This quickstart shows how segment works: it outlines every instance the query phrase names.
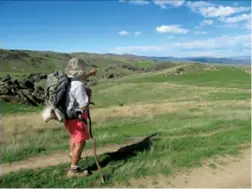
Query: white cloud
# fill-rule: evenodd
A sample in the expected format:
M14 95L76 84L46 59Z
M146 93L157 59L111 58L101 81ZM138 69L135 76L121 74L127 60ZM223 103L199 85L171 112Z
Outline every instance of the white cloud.
M246 42L248 43L244 43L244 47L251 47L251 41Z
M216 27L224 28L222 27L227 28L234 28L232 29L236 28L236 29L241 26L237 25L239 24L226 23L228 24L216 25Z
M137 36L142 34L142 32L137 31L133 33L135 34L133 35Z
M159 6L163 9L167 9L167 6L171 6L176 8L182 6L185 2L185 0L153 0L153 2L154 4Z
M243 28L251 31L251 21L248 21L244 26Z
M204 1L188 1L186 4L186 6L190 8L192 11L196 11L200 8L212 6L214 4Z
M225 24L219 25L214 26L216 27L221 27L237 29L242 29L251 30L251 14L241 14L243 15L233 16L235 17L219 18L219 20L223 23ZM240 23L241 22L243 23Z
M203 20L202 24L203 22L204 26L205 24L209 25L213 24L214 21L212 20Z
M208 33L209 32L203 31L195 31L195 35L204 35Z
M138 52L151 52L149 51L160 52L162 49L162 47L154 46L129 46L127 47L116 47L115 52L120 53L118 54L133 53L137 51Z
M195 29L199 29L207 25L211 25L215 22L214 21L209 19L210 20L202 20L198 26L195 26Z
M148 55L153 56L151 55L164 56L179 56L177 57L186 56L218 56L222 57L224 56L245 55L241 53L247 52L251 52L247 50L249 50L249 43L251 38L251 34L243 34L245 35L229 36L223 36L201 40L194 40L182 42L169 43L164 45L160 45L138 46L134 46L118 47L112 52L121 54L128 53L142 55Z
M147 0L119 0L119 2L124 3L128 3L138 5L145 5L149 4L149 1Z
M156 31L160 33L180 33L185 34L189 32L189 30L184 28L181 28L180 25L164 25L156 27Z
M129 35L129 32L128 32L124 30L121 31L117 33L120 35Z
M173 35L167 37L168 39L172 39L176 37Z
M186 6L190 8L192 11L200 14L205 17L224 17L229 16L236 13L245 12L250 10L250 7L242 7L234 6L236 7L226 6L221 6L223 5L218 6L213 4L206 1L188 1L186 4Z
M221 21L225 23L235 23L245 21L249 21L251 18L251 14L243 14L241 15L232 17L224 18L220 18L220 22Z
M133 34L134 36L138 36L142 34L142 32L138 31L132 32L132 33L128 31L124 30L120 30L122 31L118 32L119 35L129 35Z
M248 7L234 7L226 6L222 6L214 7L216 6L213 6L209 7L202 7L199 9L199 13L200 12L202 16L207 17L225 17L236 13L243 12L250 10L250 8Z
M173 45L180 48L185 49L207 49L224 48L228 48L233 47L237 45L243 45L245 42L250 41L251 35L249 34L243 34L245 35L231 36L223 36L214 38L210 38L205 40L196 40L187 42L175 43Z
M204 20L200 23L200 27L202 27L206 25L211 25L215 22L212 20Z

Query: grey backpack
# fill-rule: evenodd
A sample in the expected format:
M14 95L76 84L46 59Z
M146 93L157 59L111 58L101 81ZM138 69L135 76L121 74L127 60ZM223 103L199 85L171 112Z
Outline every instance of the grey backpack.
M66 109L65 104L67 91L69 86L70 86L71 78L70 78L64 73L60 71L56 71L48 75L46 83L45 98L45 104L48 105L52 106L54 110L59 111L56 113L60 114L61 118L58 117L58 121L62 121L65 119L66 115Z

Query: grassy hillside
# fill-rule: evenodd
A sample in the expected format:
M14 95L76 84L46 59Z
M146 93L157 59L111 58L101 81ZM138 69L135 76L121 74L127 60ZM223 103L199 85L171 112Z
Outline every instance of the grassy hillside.
M131 74L136 72L136 73L148 71L158 70L166 68L176 65L168 61L164 62L159 62L150 60L146 60L128 57L111 55L105 55L86 53L61 53L42 51L15 50L10 50L0 49L0 76L8 73L9 74L16 77L21 77L25 74L26 75L32 73L38 73L42 72L46 73L51 72L55 70L64 70L67 64L68 60L72 57L78 57L82 58L86 60L90 69L95 66L98 70L98 77L101 78L106 77L111 74L114 74L118 76L122 76Z
M126 186L131 187L131 181L144 176L150 176L149 181L154 176L160 174L166 177L172 175L178 170L191 167L201 166L204 160L220 155L230 154L238 155L241 149L250 147L251 137L250 74L238 68L216 66L212 67L199 64L183 64L168 69L164 69L151 73L134 73L119 79L114 82L104 81L99 85L93 87L94 95L93 99L97 105L91 109L93 124L93 133L96 138L98 147L103 147L100 151L99 160L102 166L107 186ZM2 165L11 171L10 167L23 165L26 169L7 173L1 176L1 186L8 187L104 187L99 181L99 174L93 157L80 161L84 167L94 171L90 177L84 179L82 178L70 179L66 177L66 171L70 164L68 157L68 134L61 124L54 122L44 123L38 113L23 113L21 108L11 107L3 118L4 132L4 146L1 145ZM124 148L124 151L105 155L104 151L111 150L114 145L122 144L126 142L135 141L156 133L157 134L153 139L147 140L130 147ZM43 163L48 158L54 158L50 163L56 163L49 166ZM173 74L179 68L183 68L183 74ZM32 162L37 164L30 167L28 158L34 158ZM141 183L132 187L146 187L145 183ZM88 141L87 148L92 148L92 142ZM219 167L216 162L212 167ZM157 183L161 181L152 179Z
M29 104L35 106L40 105L43 101L43 90L36 90L41 87L45 88L45 82L46 74L58 70L64 71L68 61L72 57L79 57L85 60L88 65L87 71L90 71L92 67L95 67L98 71L96 76L90 78L86 85L92 86L108 80L117 81L114 80L124 76L133 75L138 75L136 74L162 70L176 66L176 64L169 62L159 62L155 61L138 59L133 57L112 55L104 55L85 53L71 53L71 54L51 52L39 51L17 50L6 50L2 49L0 52L0 101L17 104ZM7 111L10 109L3 104L2 111ZM7 74L11 76L10 81L8 80L9 76ZM18 82L14 80L18 78ZM33 87L33 82L36 86Z

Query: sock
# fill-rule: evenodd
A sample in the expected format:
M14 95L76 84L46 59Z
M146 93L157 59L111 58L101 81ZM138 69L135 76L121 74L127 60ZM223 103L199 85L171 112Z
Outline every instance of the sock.
M74 165L71 165L71 169L76 169L80 166L77 165L73 166Z

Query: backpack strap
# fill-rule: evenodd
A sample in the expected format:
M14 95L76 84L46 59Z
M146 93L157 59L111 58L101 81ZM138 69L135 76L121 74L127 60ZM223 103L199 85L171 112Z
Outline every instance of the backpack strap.
M93 138L92 131L92 125L90 113L89 108L87 110L75 109L74 112L76 118L75 119L77 118L78 119L83 123L87 125L88 127L89 134L91 138ZM86 112L87 112L88 120L88 121L84 118L83 117L83 113Z
M87 111L88 121L88 125L89 129L87 130L89 130L89 134L91 138L93 138L92 131L92 125L90 113L89 109L89 107Z

